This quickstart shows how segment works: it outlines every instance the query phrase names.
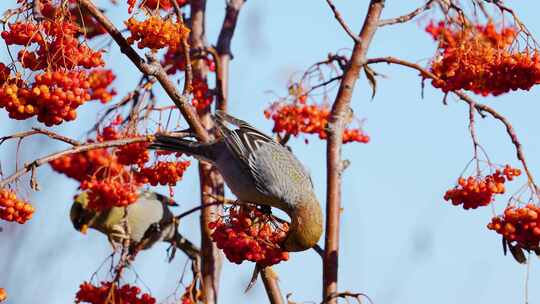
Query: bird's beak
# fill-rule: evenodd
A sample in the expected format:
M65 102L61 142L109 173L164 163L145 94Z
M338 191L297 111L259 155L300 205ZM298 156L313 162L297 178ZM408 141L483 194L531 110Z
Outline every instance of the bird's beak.
M82 234L86 234L88 230L89 226L87 224L83 224L80 230L80 231Z

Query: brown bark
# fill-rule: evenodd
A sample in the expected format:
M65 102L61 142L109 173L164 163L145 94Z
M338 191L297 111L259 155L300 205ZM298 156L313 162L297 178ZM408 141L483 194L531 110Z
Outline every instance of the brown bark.
M365 20L359 36L360 40L355 42L353 53L345 71L334 103L332 107L328 128L327 157L327 196L326 219L325 250L323 261L323 300L333 304L337 303L337 299L332 297L338 292L338 268L340 215L341 203L341 180L342 166L341 151L343 132L347 120L347 116L350 111L349 107L353 91L361 69L366 60L366 53L377 28L384 5L384 0L371 0Z

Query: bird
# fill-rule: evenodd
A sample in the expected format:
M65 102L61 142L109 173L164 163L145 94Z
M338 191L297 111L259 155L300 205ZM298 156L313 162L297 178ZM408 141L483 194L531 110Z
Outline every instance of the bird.
M219 137L212 141L203 143L164 134L157 134L149 147L153 149L158 149L184 153L200 160L209 162L215 166L232 192L240 201L252 203L259 205L279 208L288 214L291 219L290 229L283 244L284 250L292 252L304 251L316 245L322 234L322 212L309 172L293 154L289 149L249 124L222 111L216 111L213 117ZM230 129L227 124L236 126Z
M70 218L74 228L85 235L89 227L106 235L114 250L125 241L129 241L130 249L138 251L148 249L160 241L169 242L185 252L192 259L199 254L199 249L178 232L178 223L168 206L176 204L171 198L155 192L147 191L140 192L136 201L126 207L113 207L100 211L88 208L88 191L84 191L74 197L74 201L70 210Z

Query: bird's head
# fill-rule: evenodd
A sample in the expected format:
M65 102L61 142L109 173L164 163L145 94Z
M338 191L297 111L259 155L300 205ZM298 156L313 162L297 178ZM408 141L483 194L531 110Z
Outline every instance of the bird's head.
M292 204L289 210L285 210L291 218L291 226L284 243L284 250L292 252L304 251L311 248L316 245L320 238L323 230L322 216L322 211L319 202L313 193L311 193L306 197Z
M74 201L71 207L70 214L70 218L72 222L74 228L85 235L89 227L91 227L96 215L96 212L87 208L88 202L88 196L86 192L83 192L76 196L75 195Z

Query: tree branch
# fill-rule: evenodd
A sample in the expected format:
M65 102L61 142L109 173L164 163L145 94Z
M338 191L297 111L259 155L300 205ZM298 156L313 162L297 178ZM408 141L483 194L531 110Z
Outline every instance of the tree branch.
M121 146L132 143L143 142L152 140L152 136L142 136L140 137L136 137L117 140L112 141L108 141L96 143L92 143L81 145L75 146L69 149L54 153L48 155L37 159L29 163L27 163L20 169L14 173L0 181L0 188L4 188L8 184L14 181L23 175L42 165L50 162L51 161L67 155L84 152L97 149L116 147Z
M219 60L216 60L217 88L219 92L218 94L217 107L220 110L225 110L227 107L227 102L229 78L229 64L233 57L231 50L231 43L237 23L239 13L241 8L245 2L245 0L229 0L227 3L226 12L222 27L217 42L216 49L219 56Z
M360 38L354 34L350 28L346 23L337 9L332 0L326 0L327 3L334 14L335 19L336 19L348 35L352 38L355 43L359 43L360 42Z
M418 15L430 9L436 1L437 0L428 0L424 5L405 15L389 19L385 19L380 21L379 23L379 27L401 23L404 23L411 20L417 16Z
M354 87L359 76L360 71L366 60L366 53L377 28L384 5L385 0L371 0L360 34L360 40L355 42L353 53L345 71L330 115L328 127L327 156L327 195L326 218L325 249L323 265L323 299L330 299L327 303L336 304L337 300L331 297L337 293L338 271L339 233L341 201L341 177L342 169L341 150L343 133L350 107L349 107Z
M470 107L474 107L481 115L489 114L494 118L500 121L505 127L507 133L516 149L516 156L521 163L528 178L529 183L532 187L534 192L538 195L538 187L535 182L532 174L527 164L522 148L522 146L510 122L502 115L492 108L487 105L477 103L465 93L461 91L451 91L461 100L467 103ZM381 63L395 64L408 67L416 70L421 73L421 77L436 80L441 80L436 75L425 69L420 65L396 58L392 57L381 57L379 58L374 58L367 60L366 64Z
M166 72L159 62L153 61L149 63L145 62L127 42L124 38L121 33L107 17L93 4L91 0L79 0L80 6L87 10L106 30L120 47L121 52L125 54L143 74L155 77L172 100L178 107L192 130L199 140L204 142L208 141L210 137L198 118L194 109L190 104L187 97L178 90L176 85L168 76Z
M274 270L270 267L266 267L261 270L261 276L270 304L281 304L285 303L278 283L279 279L277 275Z

